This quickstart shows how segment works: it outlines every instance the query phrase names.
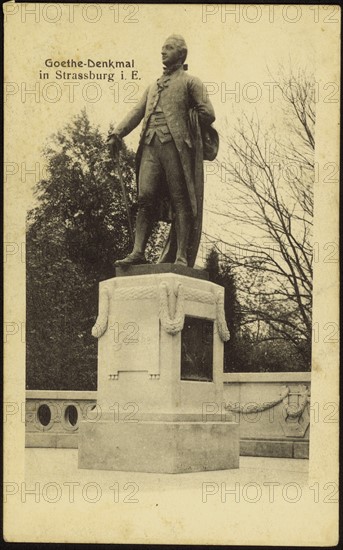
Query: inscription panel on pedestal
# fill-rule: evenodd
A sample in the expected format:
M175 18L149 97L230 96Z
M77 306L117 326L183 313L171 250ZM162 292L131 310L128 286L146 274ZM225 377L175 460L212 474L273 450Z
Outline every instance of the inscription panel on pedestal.
M159 375L159 332L158 305L157 301L142 299L138 301L134 300L117 301L113 301L112 309L109 315L108 322L108 328L103 338L104 352L108 366L108 374L115 378L117 377L119 372L132 371L148 371L149 374Z
M183 329L181 333L181 380L213 382L213 321L206 319L186 316Z

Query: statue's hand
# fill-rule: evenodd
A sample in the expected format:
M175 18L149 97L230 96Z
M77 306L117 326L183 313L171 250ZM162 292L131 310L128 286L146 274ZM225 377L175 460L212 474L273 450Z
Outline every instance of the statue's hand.
M119 152L122 148L123 147L123 143L122 139L118 135L114 133L115 134L110 134L107 139L107 144L109 145L111 153L113 157L116 157Z

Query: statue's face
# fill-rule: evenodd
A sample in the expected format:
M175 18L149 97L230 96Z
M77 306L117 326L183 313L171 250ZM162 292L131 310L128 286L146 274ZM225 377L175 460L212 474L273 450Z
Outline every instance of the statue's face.
M161 51L162 59L162 63L167 67L171 66L175 64L179 61L180 55L180 50L178 49L176 41L172 39L167 39L162 48L162 53Z

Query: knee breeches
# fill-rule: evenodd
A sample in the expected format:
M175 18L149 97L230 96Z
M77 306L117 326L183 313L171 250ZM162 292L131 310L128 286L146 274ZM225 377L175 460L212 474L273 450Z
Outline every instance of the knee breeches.
M166 143L161 143L156 135L150 145L144 145L142 155L139 174L139 194L138 201L140 210L144 211L149 215L153 214L156 207L156 201L161 189L162 181L165 180L167 184L172 205L175 211L191 212L190 207L188 193L182 166L177 149L173 141Z

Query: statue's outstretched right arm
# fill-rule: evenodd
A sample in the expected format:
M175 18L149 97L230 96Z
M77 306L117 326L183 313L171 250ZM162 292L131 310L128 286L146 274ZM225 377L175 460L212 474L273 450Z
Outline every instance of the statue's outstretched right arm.
M113 132L117 137L122 138L129 134L133 129L137 127L143 118L145 113L146 104L148 92L148 87L144 93L142 97L137 104L128 114L116 127Z

